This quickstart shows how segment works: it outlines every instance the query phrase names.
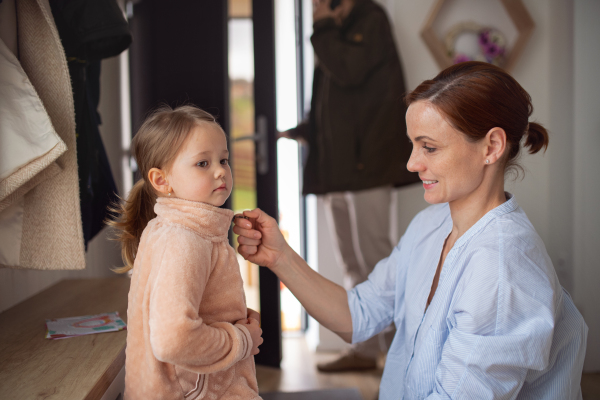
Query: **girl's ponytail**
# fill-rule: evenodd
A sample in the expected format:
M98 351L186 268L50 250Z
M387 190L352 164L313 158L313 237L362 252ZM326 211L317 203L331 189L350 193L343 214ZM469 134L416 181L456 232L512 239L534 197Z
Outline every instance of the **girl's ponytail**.
M116 219L107 221L107 224L117 230L116 240L121 242L122 250L122 258L125 264L123 267L113 269L118 273L124 273L132 269L137 252L141 236L143 231L150 220L156 217L154 210L154 206L156 201L156 196L144 179L140 179L132 188L127 200L122 200L120 204L115 204L110 209L111 213L118 216Z
M527 136L525 144L526 147L529 147L529 153L534 154L541 150L543 146L544 151L548 148L549 138L547 130L541 125L537 123L531 122L528 125L528 131L526 132Z

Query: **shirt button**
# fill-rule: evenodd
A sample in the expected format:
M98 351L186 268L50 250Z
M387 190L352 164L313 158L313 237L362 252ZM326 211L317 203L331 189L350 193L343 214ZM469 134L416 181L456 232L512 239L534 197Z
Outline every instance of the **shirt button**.
M364 164L362 163L358 163L357 165L357 169L360 170L364 170Z

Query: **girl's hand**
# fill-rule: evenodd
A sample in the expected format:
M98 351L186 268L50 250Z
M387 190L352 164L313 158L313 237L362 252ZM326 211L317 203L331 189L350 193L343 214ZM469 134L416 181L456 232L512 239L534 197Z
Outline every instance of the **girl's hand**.
M283 258L282 256L288 251L292 251L282 235L275 220L258 208L250 211L244 211L242 214L250 219L240 218L235 218L234 223L233 232L239 235L238 240L238 252L247 260L258 265L268 267L273 270Z
M247 318L252 318L258 321L260 326L260 324L261 318L259 313L253 309L247 308Z
M236 322L235 324L239 324L245 326L248 330L251 336L253 346L250 354L255 355L261 351L257 348L263 343L262 333L262 329L260 328L258 320L254 318L250 317L250 318L243 319Z

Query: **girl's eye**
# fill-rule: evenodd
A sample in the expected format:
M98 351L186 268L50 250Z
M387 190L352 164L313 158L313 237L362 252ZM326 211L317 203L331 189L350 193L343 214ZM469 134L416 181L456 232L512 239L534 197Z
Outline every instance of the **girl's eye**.
M229 165L229 159L225 158L227 159L222 159L221 162L222 165Z
M197 163L197 166L204 168L204 167L208 166L208 162L206 161L201 161Z
M436 149L437 148L429 147L425 144L424 143L423 148L429 153L433 153Z

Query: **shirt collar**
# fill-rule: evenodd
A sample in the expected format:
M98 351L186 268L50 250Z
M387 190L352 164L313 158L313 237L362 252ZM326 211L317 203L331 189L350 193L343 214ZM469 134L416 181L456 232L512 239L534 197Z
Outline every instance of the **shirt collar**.
M453 249L457 249L469 241L473 236L479 232L492 220L515 210L518 206L514 195L508 192L504 192L507 199L504 203L489 211L466 232L459 238L453 247Z
M205 203L192 201L176 198L158 197L154 210L158 216L167 220L184 226L198 233L203 236L215 239L227 240L228 233L234 213L230 210L221 208Z

